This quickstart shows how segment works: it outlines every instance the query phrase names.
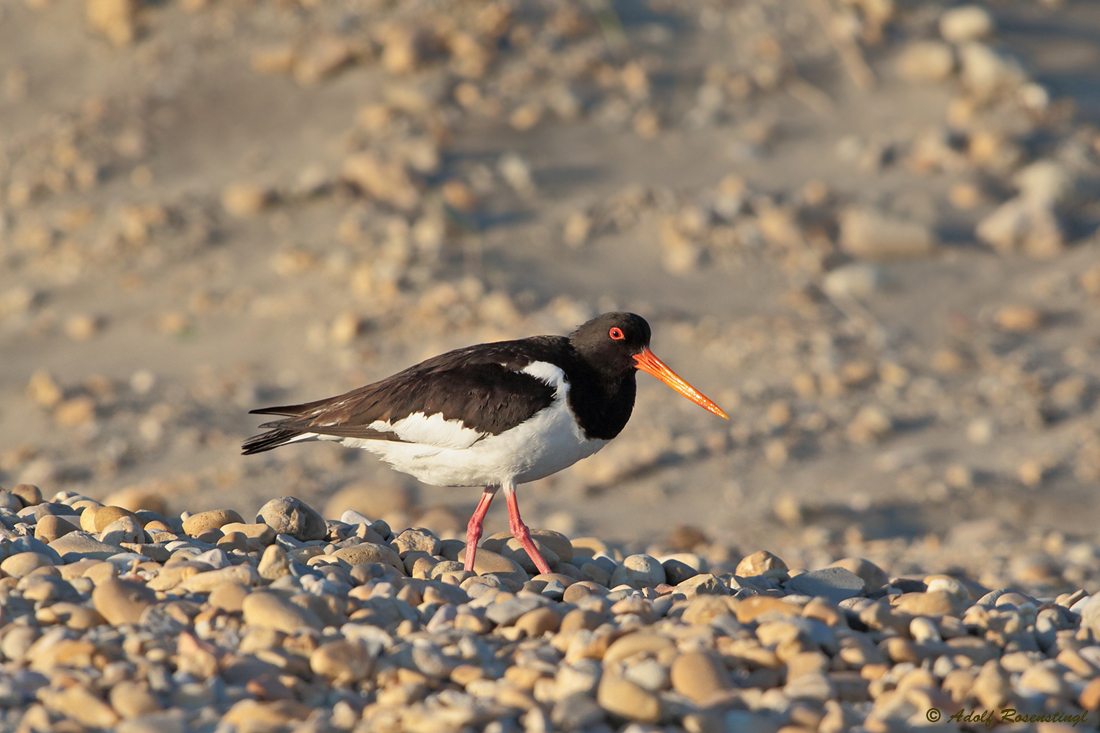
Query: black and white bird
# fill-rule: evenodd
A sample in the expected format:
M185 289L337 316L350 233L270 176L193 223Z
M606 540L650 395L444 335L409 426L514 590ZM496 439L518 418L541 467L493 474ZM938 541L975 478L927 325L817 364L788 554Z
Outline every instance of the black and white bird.
M497 490L502 488L508 505L510 529L542 574L551 572L521 519L515 494L516 485L547 477L597 452L624 429L634 407L637 369L653 375L711 413L729 419L718 406L670 370L649 348L651 328L643 318L629 312L606 313L580 326L570 337L543 336L471 346L436 356L385 379L338 396L298 405L256 409L252 413L286 416L259 426L269 431L250 438L242 445L245 456L302 441L328 440L373 452L397 470L434 486L481 486L485 490L468 524L465 568L472 571L485 515Z

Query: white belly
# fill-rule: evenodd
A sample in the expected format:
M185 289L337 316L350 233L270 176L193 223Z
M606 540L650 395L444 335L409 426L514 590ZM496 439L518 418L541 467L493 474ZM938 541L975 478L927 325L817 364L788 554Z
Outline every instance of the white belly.
M397 470L411 475L428 484L444 486L499 486L506 483L525 483L549 476L600 450L608 441L586 439L563 402L556 402L552 406L539 412L535 417L498 435L489 435L465 448L459 449L412 443L379 440L341 439L342 444L367 450L378 455Z

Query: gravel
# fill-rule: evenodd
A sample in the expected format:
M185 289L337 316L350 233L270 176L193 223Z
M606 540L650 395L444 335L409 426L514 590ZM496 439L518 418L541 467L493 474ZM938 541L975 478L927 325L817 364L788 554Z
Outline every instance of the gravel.
M317 512L294 496L268 502L253 526L228 509L172 516L107 506L68 491L46 499L23 488L0 512L0 611L0 728L226 731L230 730L431 731L471 728L638 731L655 724L670 730L893 729L925 725L932 713L1013 707L1019 713L1072 724L1096 715L1100 700L1100 602L1082 589L1047 596L1025 587L986 589L973 579L942 574L898 578L863 558L842 558L834 566L789 573L783 560L762 550L733 563L739 575L690 552L624 555L614 548L588 556L592 538L574 544L566 535L540 530L533 532L558 550L550 575L532 575L503 556L483 548L490 563L473 575L442 555L449 542L420 527L394 532L354 511L324 523L322 536L304 541L275 527L298 531ZM36 526L79 504L81 525L116 515L140 525L135 540L109 551L98 536L74 530L47 543L32 539ZM676 584L661 564L664 555L678 558ZM588 567L606 568L611 585L592 581ZM83 536L91 546L73 543L61 554L57 546ZM117 519L98 534L113 534Z

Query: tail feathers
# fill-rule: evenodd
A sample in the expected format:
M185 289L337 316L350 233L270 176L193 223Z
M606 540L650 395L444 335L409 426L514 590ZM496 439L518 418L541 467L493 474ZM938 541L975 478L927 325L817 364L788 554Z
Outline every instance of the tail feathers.
M308 440L314 437L298 429L283 427L275 427L265 433L251 437L242 444L242 455L250 455L267 451L288 443L304 440Z

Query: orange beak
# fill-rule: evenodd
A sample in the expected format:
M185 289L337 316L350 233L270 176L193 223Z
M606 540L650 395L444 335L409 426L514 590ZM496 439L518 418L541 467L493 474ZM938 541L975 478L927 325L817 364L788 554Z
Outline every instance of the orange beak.
M713 402L677 375L646 347L641 353L634 356L637 368L656 377L690 400L712 413L729 420L727 415Z

